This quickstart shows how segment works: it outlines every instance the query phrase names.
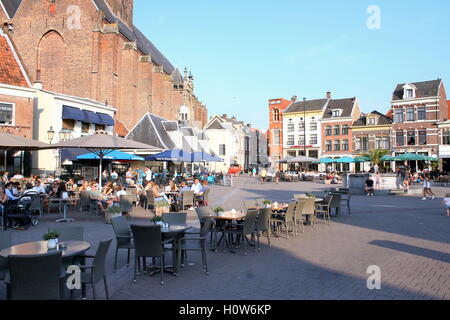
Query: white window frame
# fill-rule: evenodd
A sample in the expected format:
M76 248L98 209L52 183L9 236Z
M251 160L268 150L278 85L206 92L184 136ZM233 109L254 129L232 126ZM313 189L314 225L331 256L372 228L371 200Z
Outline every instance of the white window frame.
M15 119L16 121L15 113L16 109L16 105L15 103L7 102L0 101L0 104L5 104L12 105L12 119L11 124L4 124L0 123L0 126L5 127L12 127L16 126Z

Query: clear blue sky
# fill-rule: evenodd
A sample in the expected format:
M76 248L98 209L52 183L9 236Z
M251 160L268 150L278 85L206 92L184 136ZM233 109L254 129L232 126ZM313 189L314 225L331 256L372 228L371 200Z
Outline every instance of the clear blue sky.
M309 1L289 0L272 1L266 0L233 0L223 1L207 0L185 1L173 0L168 2L162 1L135 0L135 23L176 67L182 70L186 66L194 73L197 96L207 105L210 115L227 113L262 129L268 128L268 99L282 97L289 99L293 95L315 99L324 97L327 90L332 91L333 99L357 96L360 100L363 113L376 109L383 112L387 112L392 93L397 83L431 80L439 78L450 81L450 0L413 1L409 0L348 0L344 1L326 0ZM366 12L369 5L377 5L381 10L381 30L369 30L366 23L370 15ZM450 95L450 82L446 82L446 87Z

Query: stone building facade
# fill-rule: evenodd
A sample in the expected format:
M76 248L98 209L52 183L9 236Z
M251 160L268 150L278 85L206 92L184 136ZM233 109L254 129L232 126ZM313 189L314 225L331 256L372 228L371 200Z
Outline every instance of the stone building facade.
M391 106L393 117L393 127L392 131L393 151L394 155L399 155L405 153L418 153L437 158L442 138L438 128L438 123L448 121L448 105L443 81L439 79L437 80L402 84L398 84L393 94Z
M0 0L0 22L10 37L23 62L26 72L32 82L41 81L45 90L87 98L117 107L117 118L128 128L132 128L144 114L151 112L172 120L179 120L181 106L178 97L188 95L188 108L194 122L206 125L207 119L206 107L194 95L193 88L180 87L174 79L179 77L179 72L161 52L133 24L133 0L60 0L56 1L44 0ZM183 84L194 80L181 77Z

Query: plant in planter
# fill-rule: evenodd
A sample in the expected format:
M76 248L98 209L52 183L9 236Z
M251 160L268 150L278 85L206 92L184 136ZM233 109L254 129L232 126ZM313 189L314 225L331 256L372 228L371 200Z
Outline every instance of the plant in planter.
M155 206L156 216L162 216L163 213L169 213L170 211L170 205L166 200L163 200L155 202Z
M263 203L265 206L267 208L272 205L272 201L270 200L264 200Z
M308 193L305 195L309 198L315 198L316 197L315 194Z
M107 224L111 224L111 219L117 216L121 216L122 214L120 207L121 206L117 206L113 205L106 210L105 215L105 221Z
M214 209L214 213L217 214L223 213L224 211L224 209L220 207L218 207Z
M152 220L153 223L158 224L163 224L164 222L163 217L161 216L155 216Z
M46 234L43 235L43 240L47 241L47 248L51 250L56 249L58 241L59 236L60 238L60 233L59 233L55 231L51 231Z

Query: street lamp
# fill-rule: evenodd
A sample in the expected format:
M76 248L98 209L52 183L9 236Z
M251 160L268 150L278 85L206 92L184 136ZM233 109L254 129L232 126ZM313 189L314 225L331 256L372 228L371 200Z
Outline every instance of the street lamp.
M54 138L55 134L55 132L51 126L50 128L47 132L49 142L51 145Z
M304 114L304 121L303 125L304 127L304 154L305 158L307 156L306 145L306 98L303 98Z

